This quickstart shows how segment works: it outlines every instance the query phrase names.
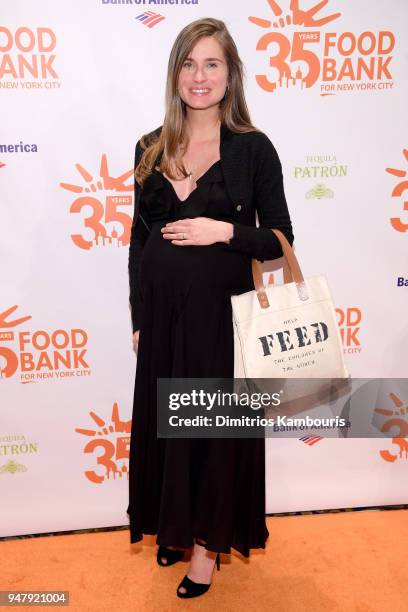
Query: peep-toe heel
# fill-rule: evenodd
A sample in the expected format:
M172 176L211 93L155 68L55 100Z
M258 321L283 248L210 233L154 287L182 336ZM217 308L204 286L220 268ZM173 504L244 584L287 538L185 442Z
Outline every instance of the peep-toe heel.
M177 589L177 596L181 598L191 598L199 596L207 592L212 584L202 583L197 583L192 581L186 574L183 579L179 585ZM217 570L220 570L220 555L218 552L215 560L217 568ZM186 591L185 593L179 591L180 587L184 587Z
M157 562L160 566L164 567L172 565L179 561L183 558L184 554L184 550L174 550L160 545L157 554ZM167 562L163 562L163 558L167 560Z

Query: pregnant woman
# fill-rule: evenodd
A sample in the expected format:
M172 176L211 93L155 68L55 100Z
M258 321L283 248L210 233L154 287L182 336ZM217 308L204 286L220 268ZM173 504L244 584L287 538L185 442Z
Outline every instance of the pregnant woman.
M157 534L159 566L168 566L182 559L184 550L191 548L190 567L177 589L177 596L186 598L203 594L209 589L215 562L219 568L219 553L229 554L232 547L248 558L251 549L264 547L269 534L265 522L265 439L157 438L156 391L157 377L233 378L234 356L231 295L254 290L250 259L273 259L282 256L280 244L270 228L280 229L292 245L292 228L284 193L281 165L276 151L268 137L251 124L243 89L243 68L234 42L223 21L207 18L190 23L179 33L170 54L166 90L166 109L163 125L141 138L136 145L135 168L135 209L129 255L130 299L137 361L130 451L129 507L131 542L141 541L143 534Z

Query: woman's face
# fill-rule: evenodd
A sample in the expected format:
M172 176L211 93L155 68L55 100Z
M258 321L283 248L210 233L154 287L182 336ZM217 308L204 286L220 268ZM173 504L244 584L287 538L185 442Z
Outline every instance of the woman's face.
M225 56L221 46L213 36L207 36L200 39L193 48L189 55L184 62L180 72L178 83L179 94L186 105L194 109L204 109L218 104L224 96L227 84L228 72L228 68Z

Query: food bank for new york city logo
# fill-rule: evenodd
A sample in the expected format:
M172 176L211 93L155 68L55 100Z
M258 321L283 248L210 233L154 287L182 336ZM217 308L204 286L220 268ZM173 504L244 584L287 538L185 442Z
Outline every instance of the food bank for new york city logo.
M18 306L14 305L0 313L0 379L6 379L18 375L22 384L37 382L52 379L65 379L76 376L89 376L91 372L86 356L88 336L85 330L79 328L69 329L57 329L52 331L40 330L31 330L17 331L13 329L32 319L31 315L12 319L11 317Z
M26 27L18 27L16 31L0 25L0 88L47 89L53 89L61 87L61 81L54 65L55 58L56 36L52 29L45 27L40 27L33 29Z
M133 192L134 184L125 185L125 181L133 175L133 170L129 170L117 177L113 177L109 174L107 156L102 153L100 168L100 178L95 179L80 163L75 165L85 184L79 185L61 182L60 186L64 189L76 194L82 194L73 201L70 207L71 214L82 214L84 230L81 234L71 234L71 239L76 246L85 250L96 248L128 246L132 222L132 217L126 212L132 204L132 195L123 195L129 192ZM121 195L113 195L101 194L105 199L104 203L96 194L104 191L119 193Z
M92 439L84 446L84 453L89 454L94 452L96 456L96 463L101 467L102 473L98 473L93 470L86 470L85 475L87 479L96 484L100 484L106 480L118 480L124 477L128 478L128 468L129 450L131 426L131 420L126 421L120 420L118 405L116 401L113 405L110 423L106 423L104 419L92 411L89 414L96 425L91 428L77 427L74 431ZM102 454L96 454L99 449L102 449Z
M339 91L392 89L393 85L390 65L395 44L395 35L390 31L371 32L367 30L357 33L349 32L320 32L319 28L338 19L342 13L337 12L324 16L317 16L330 0L322 0L311 7L304 10L300 8L301 0L291 0L286 15L282 9L283 1L266 0L273 14L272 19L254 16L248 17L249 21L259 27L270 30L259 39L256 47L257 51L274 53L267 59L273 74L255 74L258 85L267 92L281 91L294 87L302 90L313 87L320 81L320 96L334 95ZM299 25L309 29L299 30ZM283 33L291 29L291 33Z
M343 346L343 350L345 354L360 354L362 350L361 344L358 336L361 329L362 311L356 307L348 307L344 309L340 308L334 308L338 318L339 331Z

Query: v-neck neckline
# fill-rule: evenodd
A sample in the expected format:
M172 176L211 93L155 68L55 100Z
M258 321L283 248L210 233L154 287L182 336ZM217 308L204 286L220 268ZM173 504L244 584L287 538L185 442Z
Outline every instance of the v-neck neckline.
M194 182L196 182L196 186L188 195L185 199L181 199L178 195L173 184L172 183L163 173L159 172L161 175L171 187L177 199L180 203L185 203L190 197L197 189L199 181L218 163L220 162L220 159L218 159Z

